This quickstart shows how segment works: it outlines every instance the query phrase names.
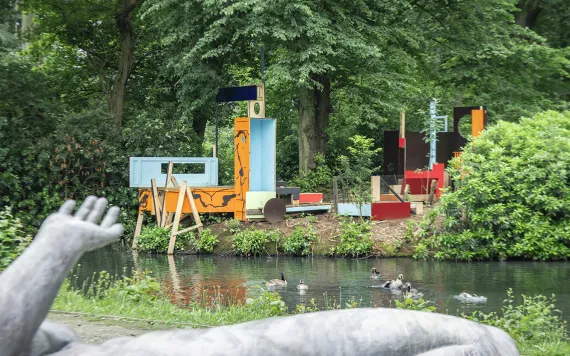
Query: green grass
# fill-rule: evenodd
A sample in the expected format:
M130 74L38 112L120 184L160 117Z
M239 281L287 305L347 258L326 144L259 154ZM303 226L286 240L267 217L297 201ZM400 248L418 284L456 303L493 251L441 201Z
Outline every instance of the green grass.
M82 313L95 318L108 317L129 318L154 324L160 324L162 328L185 327L201 328L234 324L276 316L315 312L325 310L361 307L361 301L353 299L342 305L325 295L325 306L320 310L312 299L308 305L299 305L290 312L278 294L261 289L256 297L250 298L244 303L229 295L225 295L217 289L212 297L204 291L198 301L186 306L178 306L172 303L169 297L160 291L160 286L147 272L127 279L127 277L113 278L106 272L101 272L80 290L71 288L70 279L66 280L51 309L66 312ZM570 342L568 336L566 323L559 317L559 311L555 309L555 297L535 296L523 296L523 304L515 305L513 292L509 290L503 307L499 312L486 314L479 312L461 316L481 323L498 327L504 330L512 336L516 343L521 355L570 355ZM435 309L422 300L416 301L407 298L403 303L396 303L398 308L431 311Z

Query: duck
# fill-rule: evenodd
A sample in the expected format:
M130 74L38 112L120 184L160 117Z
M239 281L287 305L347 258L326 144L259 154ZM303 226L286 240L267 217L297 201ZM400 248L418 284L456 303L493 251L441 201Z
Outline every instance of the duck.
M374 266L371 270L371 273L370 278L375 279L380 279L381 275L380 277L380 273Z
M302 280L301 279L298 285L297 284L297 289L300 290L308 290L308 285L304 284L304 281Z
M410 282L404 283L403 290L406 295L407 296L415 300L419 299L423 297L423 293L418 292L418 290L413 288L412 287Z
M481 296L479 296L475 294L471 294L464 292L462 292L462 293L456 296L454 296L454 298L464 302L477 303L483 303L487 301L487 297Z
M284 272L281 272L281 279L273 279L267 282L266 285L269 288L283 287L287 286L287 282L284 276Z
M396 289L401 289L403 286L403 281L402 283L403 275L404 274L399 274L396 280L387 281L381 286L385 288Z

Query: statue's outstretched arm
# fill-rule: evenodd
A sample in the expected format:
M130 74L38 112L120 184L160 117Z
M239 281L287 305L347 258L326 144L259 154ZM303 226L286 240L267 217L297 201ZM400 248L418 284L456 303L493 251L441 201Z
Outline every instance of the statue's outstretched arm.
M119 214L119 208L111 207L99 226L107 206L107 199L89 196L73 216L75 202L70 200L65 202L57 213L49 216L44 222L32 243L0 276L0 349L3 355L11 356L29 353L32 339L46 316L64 280L83 253L102 247L118 239L123 230L122 225L115 223Z

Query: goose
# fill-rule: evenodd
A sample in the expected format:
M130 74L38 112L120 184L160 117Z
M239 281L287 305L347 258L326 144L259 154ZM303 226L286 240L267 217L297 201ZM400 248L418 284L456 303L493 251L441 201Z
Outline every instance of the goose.
M371 273L370 278L375 279L380 279L381 275L380 277L380 273L374 266L371 270Z
M273 279L267 282L266 285L268 288L283 287L287 286L287 282L284 276L284 272L281 272L281 279Z
M456 296L454 296L454 298L464 302L477 303L483 303L487 301L487 297L481 296L479 296L475 294L471 294L464 292Z
M403 280L403 274L399 274L396 280L387 281L381 286L385 288L396 289L401 289L403 285L402 278Z
M407 296L415 300L419 299L423 297L423 293L419 293L417 290L417 289L412 288L411 284L412 283L408 282L404 284L403 289L403 290L406 295Z
M298 285L297 284L297 289L300 290L308 290L308 285L304 284L304 281L302 280L301 279Z

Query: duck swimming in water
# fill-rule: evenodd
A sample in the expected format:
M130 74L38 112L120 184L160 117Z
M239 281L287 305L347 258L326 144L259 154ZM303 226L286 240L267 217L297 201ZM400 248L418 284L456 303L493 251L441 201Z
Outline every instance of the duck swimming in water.
M381 286L385 288L396 289L401 289L403 286L403 281L402 283L403 275L404 274L399 274L396 280L387 281Z
M408 282L406 283L405 283L402 289L403 291L406 295L407 296L415 300L419 299L423 297L423 293L418 292L417 289L412 288L411 284L412 283Z
M287 286L287 282L284 276L284 272L281 272L281 279L273 279L269 281L266 283L266 287L270 288L274 288L283 287Z
M375 279L379 279L381 278L380 273L374 266L371 270L371 273L370 278Z
M300 290L308 290L308 285L304 284L304 281L302 280L301 279L298 285L297 284L297 289Z
M456 296L454 296L454 298L463 302L472 303L483 303L487 301L487 297L481 296L479 296L475 294L470 294L468 293L464 292Z

